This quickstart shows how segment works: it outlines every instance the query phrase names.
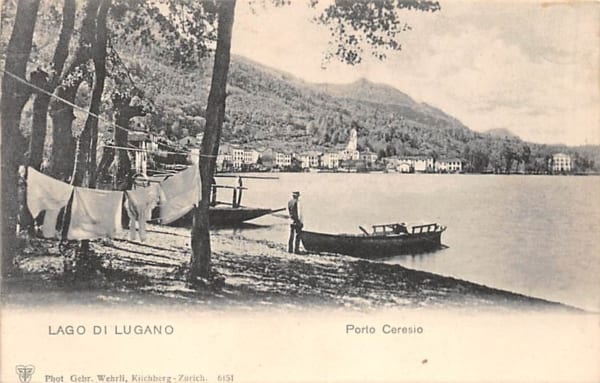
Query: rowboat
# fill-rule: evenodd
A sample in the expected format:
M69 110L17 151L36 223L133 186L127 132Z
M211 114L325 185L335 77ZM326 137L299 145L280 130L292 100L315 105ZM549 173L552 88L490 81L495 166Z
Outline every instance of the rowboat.
M284 208L279 209L259 208L245 207L241 206L237 207L225 206L215 206L209 208L209 220L211 227L234 226L241 224L244 222L284 210ZM177 220L169 224L170 226L185 227L191 227L193 220L193 211L191 211Z
M270 214L282 209L255 208L245 207L239 207L235 208L226 206L212 207L209 210L209 221L212 226L223 226L234 225Z
M302 244L308 252L323 253L335 253L370 259L380 258L405 254L413 254L432 251L442 248L441 234L446 230L446 226L441 226L436 223L412 226L410 230L402 224L392 224L374 225L371 234L361 227L362 234L330 234L307 231L301 231Z

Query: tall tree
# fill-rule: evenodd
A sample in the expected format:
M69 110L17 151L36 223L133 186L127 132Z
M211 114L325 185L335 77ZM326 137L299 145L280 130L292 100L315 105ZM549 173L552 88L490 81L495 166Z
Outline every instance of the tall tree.
M108 12L111 4L111 0L102 0L98 13L96 24L96 35L92 43L92 57L94 65L94 84L89 109L89 113L84 128L81 133L79 139L79 149L76 156L75 167L73 174L73 183L76 185L84 185L90 187L95 187L95 182L94 177L96 165L95 153L98 131L98 120L95 116L100 114L101 101L106 77L106 62L108 33L107 20Z
M530 161L531 154L531 150L528 144L526 143L522 143L519 154L519 159L522 161L523 165L523 172L527 172L529 163Z
M90 76L89 62L92 56L92 48L96 35L96 21L100 0L88 0L84 9L84 17L81 24L79 44L74 56L65 73L60 84L56 90L56 95L70 103L74 103L80 86L84 80ZM72 174L75 152L75 140L72 134L72 124L74 120L73 107L55 98L51 103L51 116L53 124L53 143L50 161L51 174L59 179L67 179Z
M127 147L128 139L128 128L131 119L137 116L143 116L146 112L143 105L136 105L132 104L132 95L128 93L114 93L112 99L113 105L115 109L115 124L126 129L115 128L114 133L114 144L118 147ZM117 149L111 152L114 156L112 163L110 167L114 169L113 182L113 187L118 190L124 190L128 188L129 178L129 172L131 168L131 163L127 150Z
M216 166L216 161L223 122L225 114L226 88L230 59L230 54L235 5L235 0L224 0L219 3L217 12L218 24L217 42L210 90L207 104L205 132L203 136L201 152L203 156L199 162L202 185L202 195L198 207L194 212L194 220L191 232L191 242L193 254L190 267L190 275L193 280L198 277L209 278L211 271L211 249L209 231L209 221L208 214L210 202L212 180Z
M0 157L2 194L0 201L0 210L2 214L2 241L2 273L5 277L12 271L16 242L16 230L18 207L17 195L18 167L23 163L22 148L25 141L19 129L22 111L24 106L31 94L31 89L12 76L17 76L24 79L26 75L27 62L31 52L34 27L36 23L39 4L39 0L20 0L17 5L17 11L11 36L7 47L2 84L2 93L0 103L1 126L0 139Z
M64 0L62 11L62 25L61 30L52 61L50 73L47 73L39 69L32 73L32 81L35 73L37 78L36 85L50 93L54 92L60 80L64 65L68 56L69 46L74 27L75 20L76 6L75 0ZM33 106L33 114L31 134L29 150L29 165L39 171L43 158L44 144L46 135L47 125L47 115L51 97L47 94L40 92L36 94Z

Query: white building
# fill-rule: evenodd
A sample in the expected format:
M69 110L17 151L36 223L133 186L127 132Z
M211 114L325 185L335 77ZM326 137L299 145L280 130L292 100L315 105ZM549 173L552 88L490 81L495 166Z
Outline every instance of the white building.
M549 161L552 172L570 172L572 169L572 159L570 155L563 153L555 153Z
M404 156L406 157L399 157L398 162L398 166L405 168L407 164L414 172L425 172L434 171L434 158L428 157Z
M410 173L412 170L413 169L411 164L407 162L399 162L396 168L397 171L401 173Z
M225 164L232 164L233 162L231 146L226 144L222 144L224 145L220 145L218 153L216 160L217 169L221 170L223 169Z
M339 167L340 159L339 152L328 152L324 153L321 159L321 166L322 166L329 169L335 169Z
M303 153L300 155L300 159L302 164L302 168L304 169L313 168L319 168L321 165L321 161L322 153L315 151L308 151L310 152Z
M246 164L257 164L260 157L260 153L256 150L252 149L248 149L244 150L244 158L243 163Z
M277 152L275 156L275 165L281 168L291 166L292 156L292 155L287 153L281 152Z
M349 141L346 148L339 152L339 157L340 161L353 160L360 160L360 153L358 150L358 142L357 133L356 129L352 129L350 135Z
M244 149L240 148L237 148L233 147L231 151L232 155L232 159L233 165L236 168L241 168L241 167L244 162Z
M339 152L339 156L340 160L344 161L349 160L359 160L360 158L360 152L357 150L352 151L346 150L344 150Z
M360 160L364 161L368 166L370 166L374 165L377 160L377 156L376 154L369 151L365 151L367 152L361 152L360 155Z
M457 158L452 158L448 159L441 159L435 162L435 170L438 172L444 172L453 173L462 171L462 161Z

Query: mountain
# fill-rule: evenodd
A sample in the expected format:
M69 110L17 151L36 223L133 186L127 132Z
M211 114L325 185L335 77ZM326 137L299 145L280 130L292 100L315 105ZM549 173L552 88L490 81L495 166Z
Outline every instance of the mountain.
M502 138L520 138L515 134L513 133L509 130L505 128L496 128L494 129L490 129L485 132L486 133L492 136Z
M388 85L374 83L362 78L350 84L316 84L315 88L334 97L366 101L382 104L399 105L413 107L417 107L417 103L408 95Z
M349 84L314 84L303 81L283 72L264 67L247 59L234 56L231 64L229 81L232 95L228 101L228 114L234 124L238 125L241 115L245 127L254 125L260 139L268 129L268 138L275 147L283 145L298 150L310 146L324 149L345 144L351 127L359 128L359 145L376 152L385 151L389 154L416 154L437 151L442 155L457 156L462 145L457 141L475 137L476 133L470 130L456 119L429 105L415 102L410 96L388 85L376 84L363 79ZM244 136L244 129L238 129ZM235 135L227 137L236 140Z
M535 165L534 171L544 171L549 156L558 151L565 151L576 155L580 149L526 143L506 129L494 130L485 133L475 132L441 109L424 103L419 103L401 91L388 85L378 84L362 79L349 84L321 84L309 83L290 74L234 55L230 64L225 122L223 126L222 141L251 147L300 152L316 149L324 151L342 148L346 145L351 129L356 128L358 132L358 143L361 150L370 150L382 157L398 155L424 155L438 157L458 157L472 163L475 171L488 170L501 171L508 166L525 162ZM205 105L210 87L212 65L210 59L193 69L174 68L148 52L138 51L123 57L131 74L152 99L157 111L146 119L145 125L155 131L165 130L168 135L179 137L204 130ZM583 168L593 162L587 152L580 155L590 159Z

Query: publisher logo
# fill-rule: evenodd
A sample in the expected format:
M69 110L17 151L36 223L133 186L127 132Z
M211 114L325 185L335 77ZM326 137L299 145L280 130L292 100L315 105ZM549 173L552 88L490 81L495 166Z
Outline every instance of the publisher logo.
M16 367L16 371L18 376L21 383L29 383L35 371L35 367L31 365L17 365Z

